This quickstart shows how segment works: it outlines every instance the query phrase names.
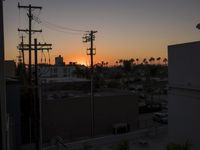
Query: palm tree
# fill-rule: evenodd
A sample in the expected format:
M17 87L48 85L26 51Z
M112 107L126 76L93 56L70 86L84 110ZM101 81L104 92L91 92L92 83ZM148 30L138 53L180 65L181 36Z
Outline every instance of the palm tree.
M136 61L138 65L139 59L140 58L136 58Z
M131 65L133 65L135 60L132 58L128 61L130 61Z
M120 62L117 61L115 62L118 67L118 63Z
M133 63L135 61L132 57L129 61Z
M152 56L149 60L149 61L151 65L152 60Z
M163 61L166 66L168 61L167 59L168 58L164 58Z
M124 59L119 59L120 66L121 64L122 66L123 60Z
M152 56L149 60L150 63L154 62L155 60L154 56L153 58Z
M148 64L148 62L146 58L144 58L143 61L144 64Z
M160 63L161 57L159 57L156 59L158 62L159 65Z
M103 62L105 61L101 61L101 66L103 67L105 63Z

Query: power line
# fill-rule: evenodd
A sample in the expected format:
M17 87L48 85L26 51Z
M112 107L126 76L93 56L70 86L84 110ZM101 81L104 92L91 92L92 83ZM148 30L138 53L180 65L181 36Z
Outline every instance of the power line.
M65 27L52 23L51 23L47 21L43 20L43 22L56 27L61 29L66 30L77 32L81 32L82 33L87 31L84 30L71 28L69 27Z
M72 32L58 29L58 28L53 27L43 23L41 25L51 30L58 32L67 34L80 35L81 33Z
M41 13L41 11L40 9L37 15L33 12L32 13L34 18L35 15L38 19ZM37 24L36 20L32 25L33 27L35 24L36 22Z
M33 18L38 24L42 24L50 26L58 29L71 31L74 32L78 32L82 33L87 32L85 30L72 28L70 27L66 27L53 23L50 22L43 19L39 18L39 16L37 17L34 13Z

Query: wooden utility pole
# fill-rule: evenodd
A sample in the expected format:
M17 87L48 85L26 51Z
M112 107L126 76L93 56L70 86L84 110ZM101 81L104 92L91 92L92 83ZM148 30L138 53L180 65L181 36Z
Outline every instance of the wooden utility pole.
M87 33L83 38L84 41L82 42L90 42L90 47L91 48L87 49L87 55L90 55L91 63L91 99L90 104L91 102L90 106L91 104L91 137L94 137L95 121L94 106L94 90L93 92L94 87L93 83L94 73L93 56L96 55L96 50L97 49L93 48L93 42L95 39L95 33L97 33L97 31L90 31L88 35Z
M31 51L32 37L32 33L38 32L42 32L42 30L32 30L32 21L33 17L32 12L33 8L34 10L36 9L40 9L41 11L42 7L38 6L31 6L33 5L25 6L21 6L18 2L18 8L21 8L28 9L29 13L27 14L29 19L29 29L24 29L26 30L22 29L18 29L18 31L24 32L28 32L29 36L29 85L33 84L31 83L32 79L32 67L31 69L32 65L30 64L32 64L31 55L32 57L31 53L32 55Z
M31 6L33 5L23 6L19 4L21 3L18 3L18 7L19 9L23 8L24 9L28 9L28 14L27 14L29 21L29 25L28 29L18 29L18 31L28 33L29 37L29 41L28 48L29 55L28 72L28 89L29 93L28 97L30 101L30 120L29 124L30 134L29 132L30 139L30 143L32 143L32 138L35 143L37 140L36 134L37 130L35 124L35 101L32 96L33 92L34 93L32 85L32 51L32 34L36 32L42 32L42 30L33 30L32 28L32 24L33 16L32 11L37 9L41 10L43 8L39 6ZM23 54L24 50L25 52L24 42L22 42L21 45L21 47L19 47L19 50L21 50ZM38 150L38 147L37 148Z
M19 37L23 40L21 42L22 48L21 53L22 51L22 62L24 68L25 66L25 60L23 46L24 42L24 38L23 33L21 37Z
M29 51L30 48L29 48L31 45L31 51L34 51L34 61L35 59L34 68L35 72L34 79L34 92L35 98L32 104L33 110L34 110L33 114L34 122L33 127L35 131L34 136L35 136L36 148L37 150L41 150L42 148L42 137L41 130L42 132L41 125L41 100L39 94L39 90L38 73L38 51L41 50L43 51L46 50L48 51L53 49L51 48L52 44L42 43L38 43L36 38L35 40L34 38L34 44L29 45L29 44L22 43L18 45L18 49L21 50L25 51Z
M35 109L35 120L36 134L35 132L36 140L36 149L38 150L42 150L42 145L41 130L41 116L40 107L41 107L39 94L38 79L38 58L37 54L38 50L37 44L37 39L34 39L34 44L35 52L34 50L35 62L35 99L34 103Z

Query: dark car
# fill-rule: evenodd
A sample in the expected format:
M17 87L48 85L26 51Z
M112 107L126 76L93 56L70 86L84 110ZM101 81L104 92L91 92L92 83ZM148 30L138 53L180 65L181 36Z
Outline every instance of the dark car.
M168 113L156 112L158 113L154 113L153 117L153 121L155 121L163 124L167 124L168 122Z

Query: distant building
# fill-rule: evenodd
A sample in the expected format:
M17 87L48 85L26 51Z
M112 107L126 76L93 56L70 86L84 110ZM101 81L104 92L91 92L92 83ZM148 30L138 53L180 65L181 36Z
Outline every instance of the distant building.
M4 66L5 64L5 76L8 78L12 78L16 77L16 64L14 60L5 60L4 64L5 62Z
M63 60L63 56L62 58L60 54L58 57L55 57L55 65L59 65L60 66L65 65L65 62Z
M77 80L77 76L76 72L78 68L79 71L85 69L85 67L84 65L80 65L74 62L70 62L70 63L66 65L64 61L63 63L63 56L62 58L60 54L58 57L55 57L55 63L54 65L44 64L39 64L38 67L38 75L40 79L41 80L45 82L52 82L72 80Z
M54 82L53 81L57 82L55 81L66 80L77 80L78 78L76 73L76 69L78 68L84 70L85 68L85 66L79 65L61 65L63 66L55 65L50 65L42 64L38 66L38 73L40 80L42 80L46 82L50 81Z
M168 51L168 55L169 65L168 63L169 71L169 95L168 93L169 101L169 138L170 142L179 143L185 143L188 139L192 144L192 149L195 150L199 149L200 145L199 141L200 137L200 68L199 70L200 63L199 59L200 55L200 42L191 42L193 43L188 43L169 46Z

